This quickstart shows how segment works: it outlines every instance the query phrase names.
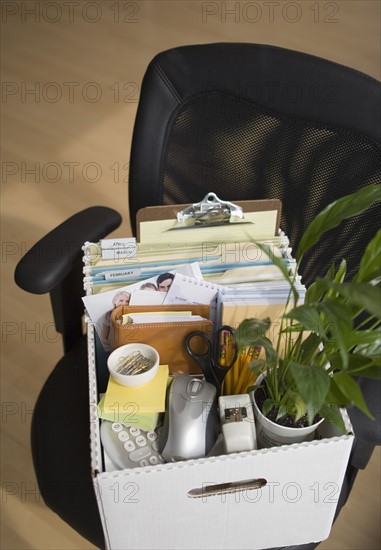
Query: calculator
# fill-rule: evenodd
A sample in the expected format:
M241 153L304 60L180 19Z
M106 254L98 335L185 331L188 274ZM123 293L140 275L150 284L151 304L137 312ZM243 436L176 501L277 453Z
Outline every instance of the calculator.
M143 431L136 427L123 425L124 424L102 420L100 431L101 441L104 449L106 470L131 468L149 466L153 466L164 462L158 450L158 443L160 432L160 427L153 431Z

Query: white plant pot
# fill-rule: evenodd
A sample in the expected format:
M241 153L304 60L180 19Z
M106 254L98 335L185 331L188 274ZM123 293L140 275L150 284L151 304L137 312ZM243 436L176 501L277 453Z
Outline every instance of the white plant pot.
M254 395L255 389L250 394L253 405L256 422L257 438L259 448L265 448L309 441L313 439L317 427L322 423L324 419L320 420L314 424L306 427L296 428L282 426L272 421L265 417L258 407L255 400Z

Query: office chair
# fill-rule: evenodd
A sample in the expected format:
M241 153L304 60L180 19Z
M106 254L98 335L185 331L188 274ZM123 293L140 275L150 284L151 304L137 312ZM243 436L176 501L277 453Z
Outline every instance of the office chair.
M135 217L139 208L152 205L199 202L209 190L225 200L279 198L282 202L281 226L295 251L301 235L314 216L328 203L361 187L381 181L381 149L380 142L381 86L378 81L357 71L317 57L272 46L252 44L222 43L179 47L158 54L149 65L143 81L135 124L130 159L129 206L132 229L136 232ZM36 258L45 258L33 248L16 267L15 280L21 288L34 293L50 292L57 330L63 335L65 355L50 375L37 401L32 428L32 446L35 469L41 493L48 507L96 546L103 547L104 541L90 475L89 426L86 351L80 323L82 313L81 246L85 240L96 241L120 225L120 215L109 209L94 208L78 213L35 245L39 251L53 242L68 252L53 265L34 262ZM380 208L374 208L332 230L306 256L300 270L306 285L318 274L323 275L331 264L345 257L349 263L348 278L355 274L364 247L379 226ZM368 405L377 420L371 421L361 413L349 410L356 436L337 509L336 516L348 497L358 470L365 468L375 446L381 443L380 381L364 379L361 383ZM318 542L292 548L303 550L315 548ZM105 361L105 354L98 345L98 361ZM106 380L100 380L100 391L105 389Z

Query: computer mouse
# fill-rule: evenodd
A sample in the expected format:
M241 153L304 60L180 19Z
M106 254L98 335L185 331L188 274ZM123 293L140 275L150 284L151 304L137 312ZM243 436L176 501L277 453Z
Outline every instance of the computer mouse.
M219 418L217 410L215 386L202 379L186 374L181 374L174 379L167 390L166 409L163 428L159 442L159 451L164 460L168 462L200 458L206 456L215 444L219 433Z

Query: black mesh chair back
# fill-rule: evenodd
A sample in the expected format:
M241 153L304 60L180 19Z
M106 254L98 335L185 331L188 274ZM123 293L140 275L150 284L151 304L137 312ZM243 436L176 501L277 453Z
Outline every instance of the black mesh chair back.
M353 70L313 56L265 45L224 43L176 48L160 54L151 62L144 79L134 133L130 170L130 211L133 228L137 209L149 205L198 202L211 190L224 200L279 198L282 202L281 227L289 237L294 251L308 224L321 209L334 200L363 186L381 181L380 108L381 103L380 84L369 77ZM304 283L308 285L317 274L324 275L333 261L337 265L344 256L348 262L348 278L352 277L356 271L364 246L374 234L379 225L380 211L376 206L365 214L349 221L329 233L305 258L301 268Z

